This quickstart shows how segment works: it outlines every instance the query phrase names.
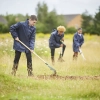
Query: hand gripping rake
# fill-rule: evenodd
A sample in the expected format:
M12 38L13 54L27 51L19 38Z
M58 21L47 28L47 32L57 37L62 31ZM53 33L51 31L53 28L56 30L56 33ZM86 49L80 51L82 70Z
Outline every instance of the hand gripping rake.
M31 51L31 49L24 44L24 43L19 40L18 41L30 51L35 55L42 61L51 69L49 70L53 70L54 74L53 72L53 75L56 75L56 70L52 67L45 61L33 51Z
M58 60L58 61L63 62L65 60L62 59L64 51L62 46L61 48L60 54ZM63 45L65 45L63 41L60 40Z

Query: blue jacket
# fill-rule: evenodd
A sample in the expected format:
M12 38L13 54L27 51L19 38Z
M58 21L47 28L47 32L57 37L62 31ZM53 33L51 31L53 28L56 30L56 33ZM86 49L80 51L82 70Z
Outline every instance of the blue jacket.
M30 51L26 49L28 48L26 48L21 44L17 41L15 39L17 37L26 45L32 50L34 49L35 40L36 28L33 26L29 26L29 21L27 20L24 22L19 22L11 26L10 29L11 34L14 39L13 50L14 49L21 52L26 52Z
M76 32L74 35L73 40L73 51L75 52L79 52L79 47L81 47L84 42L84 38L82 33L81 36Z
M53 33L52 31L49 41L49 47L52 48L59 48L61 44L60 40L64 37L64 32L61 36L59 35L57 30L56 29Z

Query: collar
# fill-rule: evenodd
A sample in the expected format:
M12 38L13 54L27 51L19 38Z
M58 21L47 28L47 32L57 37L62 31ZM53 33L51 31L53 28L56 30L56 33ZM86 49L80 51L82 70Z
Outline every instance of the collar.
M28 18L25 22L29 27L29 20Z
M28 18L25 22L28 27L31 28L35 26L30 26L29 24L29 20Z
M77 35L82 36L82 34L79 34Z
M83 35L78 33L78 32L76 33L80 36L81 36Z
M59 35L57 30L57 35L60 36L62 36L64 33L60 35Z

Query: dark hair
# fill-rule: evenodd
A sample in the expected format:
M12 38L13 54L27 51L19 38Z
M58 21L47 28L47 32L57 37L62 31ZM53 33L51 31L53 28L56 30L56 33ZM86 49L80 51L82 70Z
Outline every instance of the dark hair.
M77 30L82 30L82 28L78 28Z
M30 18L32 20L36 20L37 22L37 17L35 15L31 15Z

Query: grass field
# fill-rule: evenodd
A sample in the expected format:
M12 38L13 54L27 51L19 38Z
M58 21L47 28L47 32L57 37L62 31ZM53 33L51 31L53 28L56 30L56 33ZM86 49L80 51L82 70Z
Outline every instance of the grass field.
M56 49L55 60L55 65L51 67L56 68L57 73L57 77L50 77L50 75L54 72L48 68L44 63L33 54L33 67L34 77L27 77L27 73L26 60L25 54L23 52L19 63L19 67L17 73L15 77L11 75L12 65L13 65L14 51L12 47L13 45L13 40L9 33L5 35L1 34L0 35L0 100L100 100L100 37L95 35L89 36L91 35L85 35L85 42L83 46L82 45L82 50L86 59L86 62L82 59L81 55L78 56L78 60L73 62L72 57L73 53L72 48L72 39L73 35L65 35L65 43L67 47L63 58L66 62L57 62L61 48ZM39 55L47 62L51 65L50 55L50 51L48 45L48 41L50 34L46 35L41 34L37 34L36 41L35 52Z

